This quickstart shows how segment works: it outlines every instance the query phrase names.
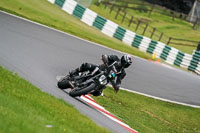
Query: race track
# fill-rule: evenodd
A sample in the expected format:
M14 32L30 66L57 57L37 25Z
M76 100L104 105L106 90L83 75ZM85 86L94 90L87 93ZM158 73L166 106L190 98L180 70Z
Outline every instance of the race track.
M128 131L103 115L92 108L71 97L56 87L56 76L60 75L64 75L74 68L78 67L83 62L87 62L100 64L100 56L103 54L116 54L120 56L123 54L107 48L99 46L94 44L57 31L46 27L11 16L0 11L0 64L8 69L18 73L19 75L28 80L41 89L57 97L62 98L69 103L74 105L79 111L88 116L98 124L115 132L123 133ZM127 71L127 75L123 81L122 86L124 88L142 93L170 100L188 104L200 106L200 77L194 74L176 69L171 69L136 57L132 66Z

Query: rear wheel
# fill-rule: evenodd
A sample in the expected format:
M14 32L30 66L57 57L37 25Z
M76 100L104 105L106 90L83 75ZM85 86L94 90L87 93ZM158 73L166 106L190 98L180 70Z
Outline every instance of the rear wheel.
M70 86L69 82L66 77L58 81L57 86L61 89L65 89L70 88Z
M94 90L96 86L95 83L91 83L90 85L82 89L71 89L73 90L69 92L69 95L73 97L79 96L87 94L93 90L93 88Z

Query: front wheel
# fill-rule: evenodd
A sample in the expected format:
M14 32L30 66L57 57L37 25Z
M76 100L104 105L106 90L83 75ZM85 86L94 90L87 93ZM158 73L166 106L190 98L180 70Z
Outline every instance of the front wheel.
M71 89L73 90L69 92L69 95L73 97L79 96L87 94L92 91L92 90L96 88L96 84L95 83L91 83L90 85L82 89Z

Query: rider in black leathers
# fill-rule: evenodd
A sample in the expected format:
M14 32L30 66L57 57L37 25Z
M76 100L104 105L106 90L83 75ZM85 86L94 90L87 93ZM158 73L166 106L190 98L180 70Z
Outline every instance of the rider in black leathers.
M119 56L113 55L102 55L102 59L108 66L114 63L116 69L118 74L117 75L116 74L117 78L114 84L113 83L113 87L117 93L117 90L118 92L121 82L121 81L126 75L126 73L124 69L129 67L131 65L132 61L132 59L130 55L123 55L120 60L118 57ZM73 77L73 75L76 75L80 72L88 71L88 70L92 73L95 69L97 66L100 70L104 70L105 68L105 64L98 65L89 63L83 63L80 67L76 69L71 71L70 73L69 71L69 77ZM103 88L102 90L96 91L92 93L94 96L98 96L102 94ZM66 86L66 88L69 88L69 86ZM59 83L58 86L59 88Z

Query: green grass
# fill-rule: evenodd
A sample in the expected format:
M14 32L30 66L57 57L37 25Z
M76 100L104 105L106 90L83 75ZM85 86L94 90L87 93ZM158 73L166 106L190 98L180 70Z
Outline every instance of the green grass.
M95 28L91 27L90 27L82 22L76 18L66 13L56 6L50 3L46 0L1 0L0 3L0 10L3 10L17 15L22 16L29 19L46 25L63 31L77 36L86 39L103 45L114 49L132 54L146 59L150 59L151 55L140 51L136 48L126 45L120 41L116 39L109 37L105 35Z
M0 133L29 133L33 132L38 133L75 133L73 132L79 133L83 133L96 132L100 133L105 132L109 132L108 130L98 126L91 120L87 117L79 113L73 106L68 104L62 100L57 99L41 91L28 82L24 80L17 75L10 72L4 69L0 65ZM52 128L47 128L46 125L52 125Z
M120 17L120 14L116 20L115 17L117 9L111 13L112 14L109 13L110 9L111 6L109 6L105 9L104 10L104 5L97 6L94 4L93 3L90 7L90 9L96 12L102 16L126 28L135 32L136 26L138 24L132 24L129 28L128 26L130 19L133 14L135 20L136 19L142 19L143 21L148 23L153 27L157 28L160 32L156 32L152 39L157 40L159 39L161 32L164 32L164 35L162 40L161 41L165 43L169 42L168 41L168 37L171 37L183 39L196 41L200 41L200 31L192 29L192 24L189 23L185 21L179 19L175 19L175 21L172 20L172 18L167 16L161 15L157 13L152 13L151 17L148 16L148 13L141 12L130 9L127 10L127 14L126 18L122 24L121 22L123 14L122 12ZM187 53L191 54L196 47L192 47L176 45L169 45L176 48L186 53ZM142 34L144 30L145 24L141 24L143 28L140 27L135 33ZM150 37L151 35L151 33L146 31L145 36ZM149 27L147 30L152 31L153 29ZM190 43L189 44L197 45L198 44Z
M115 95L113 89L109 87L107 87L104 91L104 96L102 97L94 97L95 100L102 105L108 110L119 117L120 118L126 123L134 129L135 129L141 133L200 133L200 109L193 108L166 102L161 101L143 96L125 91L121 90Z

